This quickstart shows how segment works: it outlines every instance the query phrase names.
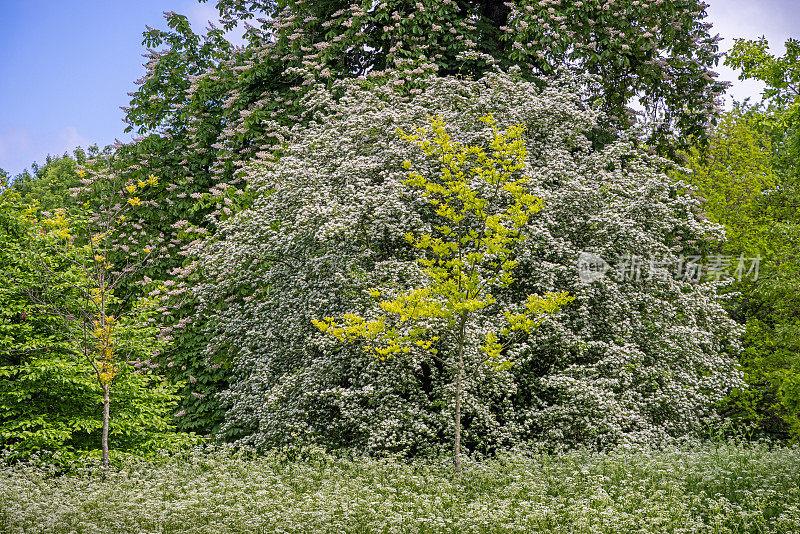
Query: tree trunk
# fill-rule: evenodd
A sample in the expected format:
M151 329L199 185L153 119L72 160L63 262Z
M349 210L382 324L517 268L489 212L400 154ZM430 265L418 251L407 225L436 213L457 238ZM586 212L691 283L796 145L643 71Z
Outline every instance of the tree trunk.
M467 318L466 312L462 317L460 321L458 336L458 354L457 369L455 387L455 409L454 432L455 436L454 443L454 452L455 472L457 477L460 477L462 468L460 451L461 447L461 407L462 383L464 362L463 360L465 329Z
M101 444L102 450L102 462L104 470L104 477L109 465L109 451L108 440L110 411L110 384L103 384L103 392L104 396L103 401L103 419L102 440Z
M490 21L491 29L487 31L483 38L483 42L480 43L481 51L497 57L503 51L505 47L500 38L503 31L499 28L507 26L511 10L507 4L506 0L483 0L481 7L481 14L484 19Z

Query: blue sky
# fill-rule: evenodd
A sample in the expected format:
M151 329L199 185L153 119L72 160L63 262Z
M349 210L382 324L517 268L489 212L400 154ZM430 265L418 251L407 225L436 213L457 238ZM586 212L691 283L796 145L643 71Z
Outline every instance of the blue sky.
M213 3L200 3L195 0L0 0L0 164L1 168L14 175L50 154L59 155L78 146L111 144L116 137L126 142L120 107L129 103L128 93L136 88L133 82L143 74L141 35L145 25L164 27L162 11L174 11L187 15L194 28L204 28L208 19L216 19ZM800 0L707 0L709 16L715 31L725 38L722 48L727 48L735 37L754 38L764 34L777 52L783 53L782 44L789 36L800 37ZM736 81L736 73L720 66L721 78L737 83L731 92L737 99L759 95L761 88L757 83Z
M123 112L119 108L130 103L127 93L135 90L134 81L144 74L142 36L145 25L165 28L163 11L173 11L187 15L194 28L205 28L207 20L217 18L213 2L202 4L194 0L0 0L0 167L14 176L35 161L43 161L47 154L59 155L78 146L111 144L116 137L123 141L131 139L124 134Z

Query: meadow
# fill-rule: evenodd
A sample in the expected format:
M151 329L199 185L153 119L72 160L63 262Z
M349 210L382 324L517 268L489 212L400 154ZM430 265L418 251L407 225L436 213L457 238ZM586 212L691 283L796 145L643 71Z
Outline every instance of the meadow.
M295 454L279 453L256 456L216 449L197 450L180 455L164 455L146 460L132 458L116 462L103 482L101 465L90 461L66 474L56 468L32 463L6 465L0 469L0 533L280 533L344 532L348 533L439 532L468 533L520 532L533 533L781 533L800 532L800 447L777 448L764 444L710 444L661 450L629 448L606 452L575 451L558 454L514 452L483 460L467 459L462 477L455 477L448 459L406 462L401 460L334 456L312 448Z

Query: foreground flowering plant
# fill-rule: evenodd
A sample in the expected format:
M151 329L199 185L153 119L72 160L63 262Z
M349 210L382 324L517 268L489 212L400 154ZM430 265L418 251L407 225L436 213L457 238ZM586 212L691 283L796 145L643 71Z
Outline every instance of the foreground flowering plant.
M132 459L111 470L106 484L98 484L97 466L88 463L68 476L54 476L50 468L27 464L0 467L0 528L4 532L40 532L50 534L89 532L103 534L159 532L167 534L190 531L203 534L294 532L390 533L394 532L453 533L457 532L571 534L577 532L612 534L759 532L764 534L795 533L800 522L800 493L797 486L800 449L715 443L660 450L637 448L595 453L580 450L558 455L505 453L492 460L465 459L462 477L454 477L449 459L440 458L410 463L365 457L349 458L326 454L317 448L251 457L217 449L182 455L167 455L150 462Z

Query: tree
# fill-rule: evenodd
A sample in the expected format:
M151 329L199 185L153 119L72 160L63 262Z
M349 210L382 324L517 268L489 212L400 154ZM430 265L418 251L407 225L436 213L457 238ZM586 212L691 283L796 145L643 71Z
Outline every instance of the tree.
M708 149L692 151L687 165L693 172L683 178L695 185L705 199L705 208L711 218L726 226L728 241L717 252L734 255L762 256L757 279L742 280L732 288L739 294L728 305L733 317L745 327L741 360L749 388L737 391L732 395L731 411L736 419L771 437L787 438L799 436L800 378L800 323L797 319L800 269L796 251L800 248L800 221L797 208L800 203L800 174L796 163L800 145L800 76L797 66L800 49L796 40L787 41L785 57L776 57L770 53L767 41L763 38L755 41L738 39L726 59L727 65L742 70L740 79L759 79L766 84L762 102L754 106L738 105L712 130Z
M0 262L3 266L6 282L0 289L0 392L0 404L3 408L0 420L0 444L18 454L23 454L42 448L53 450L62 448L64 442L69 441L74 431L80 432L84 426L81 410L65 401L53 406L53 398L39 388L46 380L45 376L59 376L60 382L53 381L49 385L56 394L69 390L69 398L82 397L78 392L85 382L75 379L81 376L62 356L65 339L51 331L52 318L39 314L24 289L32 286L33 273L24 255L26 233L36 210L24 205L19 195L3 181L0 186ZM85 399L80 399L76 404L83 406ZM72 420L67 422L67 413Z
M766 259L763 275L748 293L751 303L747 311L748 325L749 367L757 395L762 398L757 415L764 420L763 428L797 437L800 433L800 420L797 415L800 404L800 320L797 315L800 308L800 259L797 254L800 244L800 170L797 163L800 152L800 70L797 65L800 54L800 42L790 38L785 44L786 52L781 58L771 54L766 40L762 38L755 41L741 39L736 41L726 60L727 65L741 69L741 79L757 79L767 84L762 97L765 110L760 127L770 137L772 165L776 179L774 186L758 200L767 220L768 229L763 240Z
M778 179L774 171L770 139L763 127L765 116L756 109L737 104L733 110L723 115L718 125L711 133L708 146L704 149L693 149L687 155L687 173L678 173L678 177L694 185L703 200L705 211L712 220L725 226L727 240L710 252L728 258L759 257L759 273L740 277L729 287L733 297L727 302L731 315L745 327L743 338L744 349L740 358L748 387L732 393L731 414L737 422L758 423L761 429L775 435L777 429L774 410L767 406L775 401L774 393L764 383L769 367L783 359L777 353L768 333L770 329L764 322L772 313L767 302L762 302L755 292L761 278L761 285L770 270L773 250L772 229L775 222L767 205L770 191L774 191Z
M62 208L43 213L45 218L30 227L26 244L31 266L35 273L35 285L29 288L29 295L39 310L55 319L55 324L69 351L89 366L93 380L102 392L102 429L101 436L102 464L107 468L109 464L109 433L111 397L112 389L134 364L148 368L152 354L158 347L155 326L148 324L148 318L153 314L154 303L142 297L131 307L119 292L121 281L135 273L145 264L151 251L149 247L138 250L124 250L125 256L114 258L115 241L120 235L131 210L143 202L136 194L157 183L157 178L151 175L147 181L124 184L112 174L103 174L94 169L85 169L77 172L83 179L84 186L75 191L79 201L76 212L71 214ZM157 405L153 409L154 421L160 430L167 430L164 409ZM168 388L162 387L153 400L170 403L174 398ZM90 197L81 203L81 193ZM138 380L138 386L144 386L148 381Z
M790 38L785 42L786 54L782 57L776 57L769 52L769 44L764 37L757 40L736 39L734 46L728 53L725 62L728 66L741 70L740 79L755 79L767 84L762 97L769 113L764 124L772 138L774 161L778 175L783 179L778 188L791 194L796 194L799 172L796 162L800 152L800 69L797 62L800 57L800 41Z
M800 95L800 68L797 63L800 58L800 41L790 38L785 42L786 54L782 57L776 57L769 52L769 43L762 37L756 40L735 39L734 46L726 55L725 62L728 66L741 70L740 79L756 79L765 83L766 87L763 94L763 99L768 103L781 108L789 107L795 104Z
M482 364L463 377L462 450L489 452L515 443L537 441L554 448L582 445L600 448L621 443L659 443L698 432L715 416L714 406L741 380L737 366L738 328L724 311L715 281L693 279L680 261L723 236L721 227L703 219L699 200L662 172L670 164L621 140L598 150L590 139L601 113L584 107L573 83L566 79L542 89L511 74L490 73L479 80L430 76L419 83L420 94L409 100L400 85L343 80L331 88L309 86L307 126L295 128L271 159L242 168L253 193L253 205L220 224L218 233L197 251L200 282L194 291L208 329L207 354L230 364L229 386L221 397L226 409L222 437L264 449L306 442L373 453L434 454L453 449L453 369L421 349L381 361L364 351L362 342L343 343L313 327L312 319L353 315L376 319L371 288L385 288L387 301L431 284L417 260L436 258L406 241L405 234L438 236L442 221L431 204L408 184L407 160L422 177L440 176L442 162L410 147L397 131L416 131L433 114L451 126L452 143L462 147L490 145L495 132L479 118L492 113L502 131L516 124L524 124L526 193L544 199L546 208L530 216L516 251L512 283L491 293L496 302L469 315L477 328L466 329L469 348L483 345L485 332L500 332L507 324L499 309L524 310L529 295L567 292L576 299L556 317L542 316L542 325L502 351L501 359L515 362L506 372ZM615 264L598 277L581 277L577 262L588 253ZM508 205L499 204L489 212L501 214ZM650 267L663 264L668 276Z
M765 197L778 186L778 178L773 168L772 147L769 136L764 127L765 116L754 109L738 105L733 110L723 115L711 134L708 147L688 150L686 168L692 172L680 175L683 179L693 184L703 199L706 212L717 222L725 226L727 243L721 251L731 254L745 254L753 257L766 251L764 242L772 222L765 204Z
M694 0L643 2L629 0L566 2L557 0L534 3L493 0L466 0L439 2L427 0L350 3L339 0L319 2L288 1L284 2L219 0L217 6L227 29L240 20L258 24L248 28L249 43L282 56L289 65L306 65L318 70L321 78L377 76L388 70L421 68L442 75L466 74L480 76L494 59L504 69L518 66L528 79L550 74L557 68L567 66L599 76L600 81L590 89L599 96L613 124L625 124L628 116L627 106L635 95L649 112L664 121L654 132L654 138L663 141L674 133L701 135L714 113L714 100L724 88L711 71L718 61L717 39L709 35L710 24L704 23L706 4ZM247 79L269 84L259 60L255 58L246 64ZM465 63L464 54L477 54L474 61Z
M41 276L41 263L58 270L60 277L70 277L77 274L55 254L48 255L48 247L31 246L46 238L39 217L40 206L26 204L14 188L10 187L0 192L0 262L3 266L6 283L0 289L0 411L0 447L11 451L14 458L23 458L33 453L57 453L60 461L69 461L98 447L103 429L102 401L103 393L89 361L76 354L74 341L64 330L60 316L47 313L29 297L48 293L50 306L63 310L71 309L74 291L68 288L59 294L56 288L41 285L49 279ZM174 388L146 368L124 369L115 377L114 418L110 432L117 450L142 454L177 442L171 435L171 408L175 401Z
M435 156L442 165L438 176L429 178L413 171L407 185L420 190L443 223L435 228L438 235L424 234L417 238L408 233L407 239L415 248L428 251L430 256L418 260L429 282L425 285L380 302L379 307L384 313L372 321L356 315L345 315L341 325L333 318L312 322L321 330L345 342L363 338L379 358L403 355L413 350L427 350L436 357L447 355L454 357L454 456L456 475L461 473L461 404L463 375L478 364L490 362L499 368L507 368L512 362L501 361L501 354L517 332L529 333L542 314L551 313L573 300L564 293L528 297L523 311L499 310L509 323L503 330L485 332L487 326L475 324L475 314L491 307L498 301L492 293L512 285L516 251L531 216L541 209L542 199L525 192L526 177L517 175L525 166L526 153L520 126L511 127L504 133L499 132L492 117L488 116L481 119L493 128L490 154L481 146L462 147L452 142L441 119L431 119L430 132L421 129L414 135L404 135L405 139L421 147L427 156ZM473 347L472 328L485 335L482 347ZM380 297L381 291L375 288L374 294Z

